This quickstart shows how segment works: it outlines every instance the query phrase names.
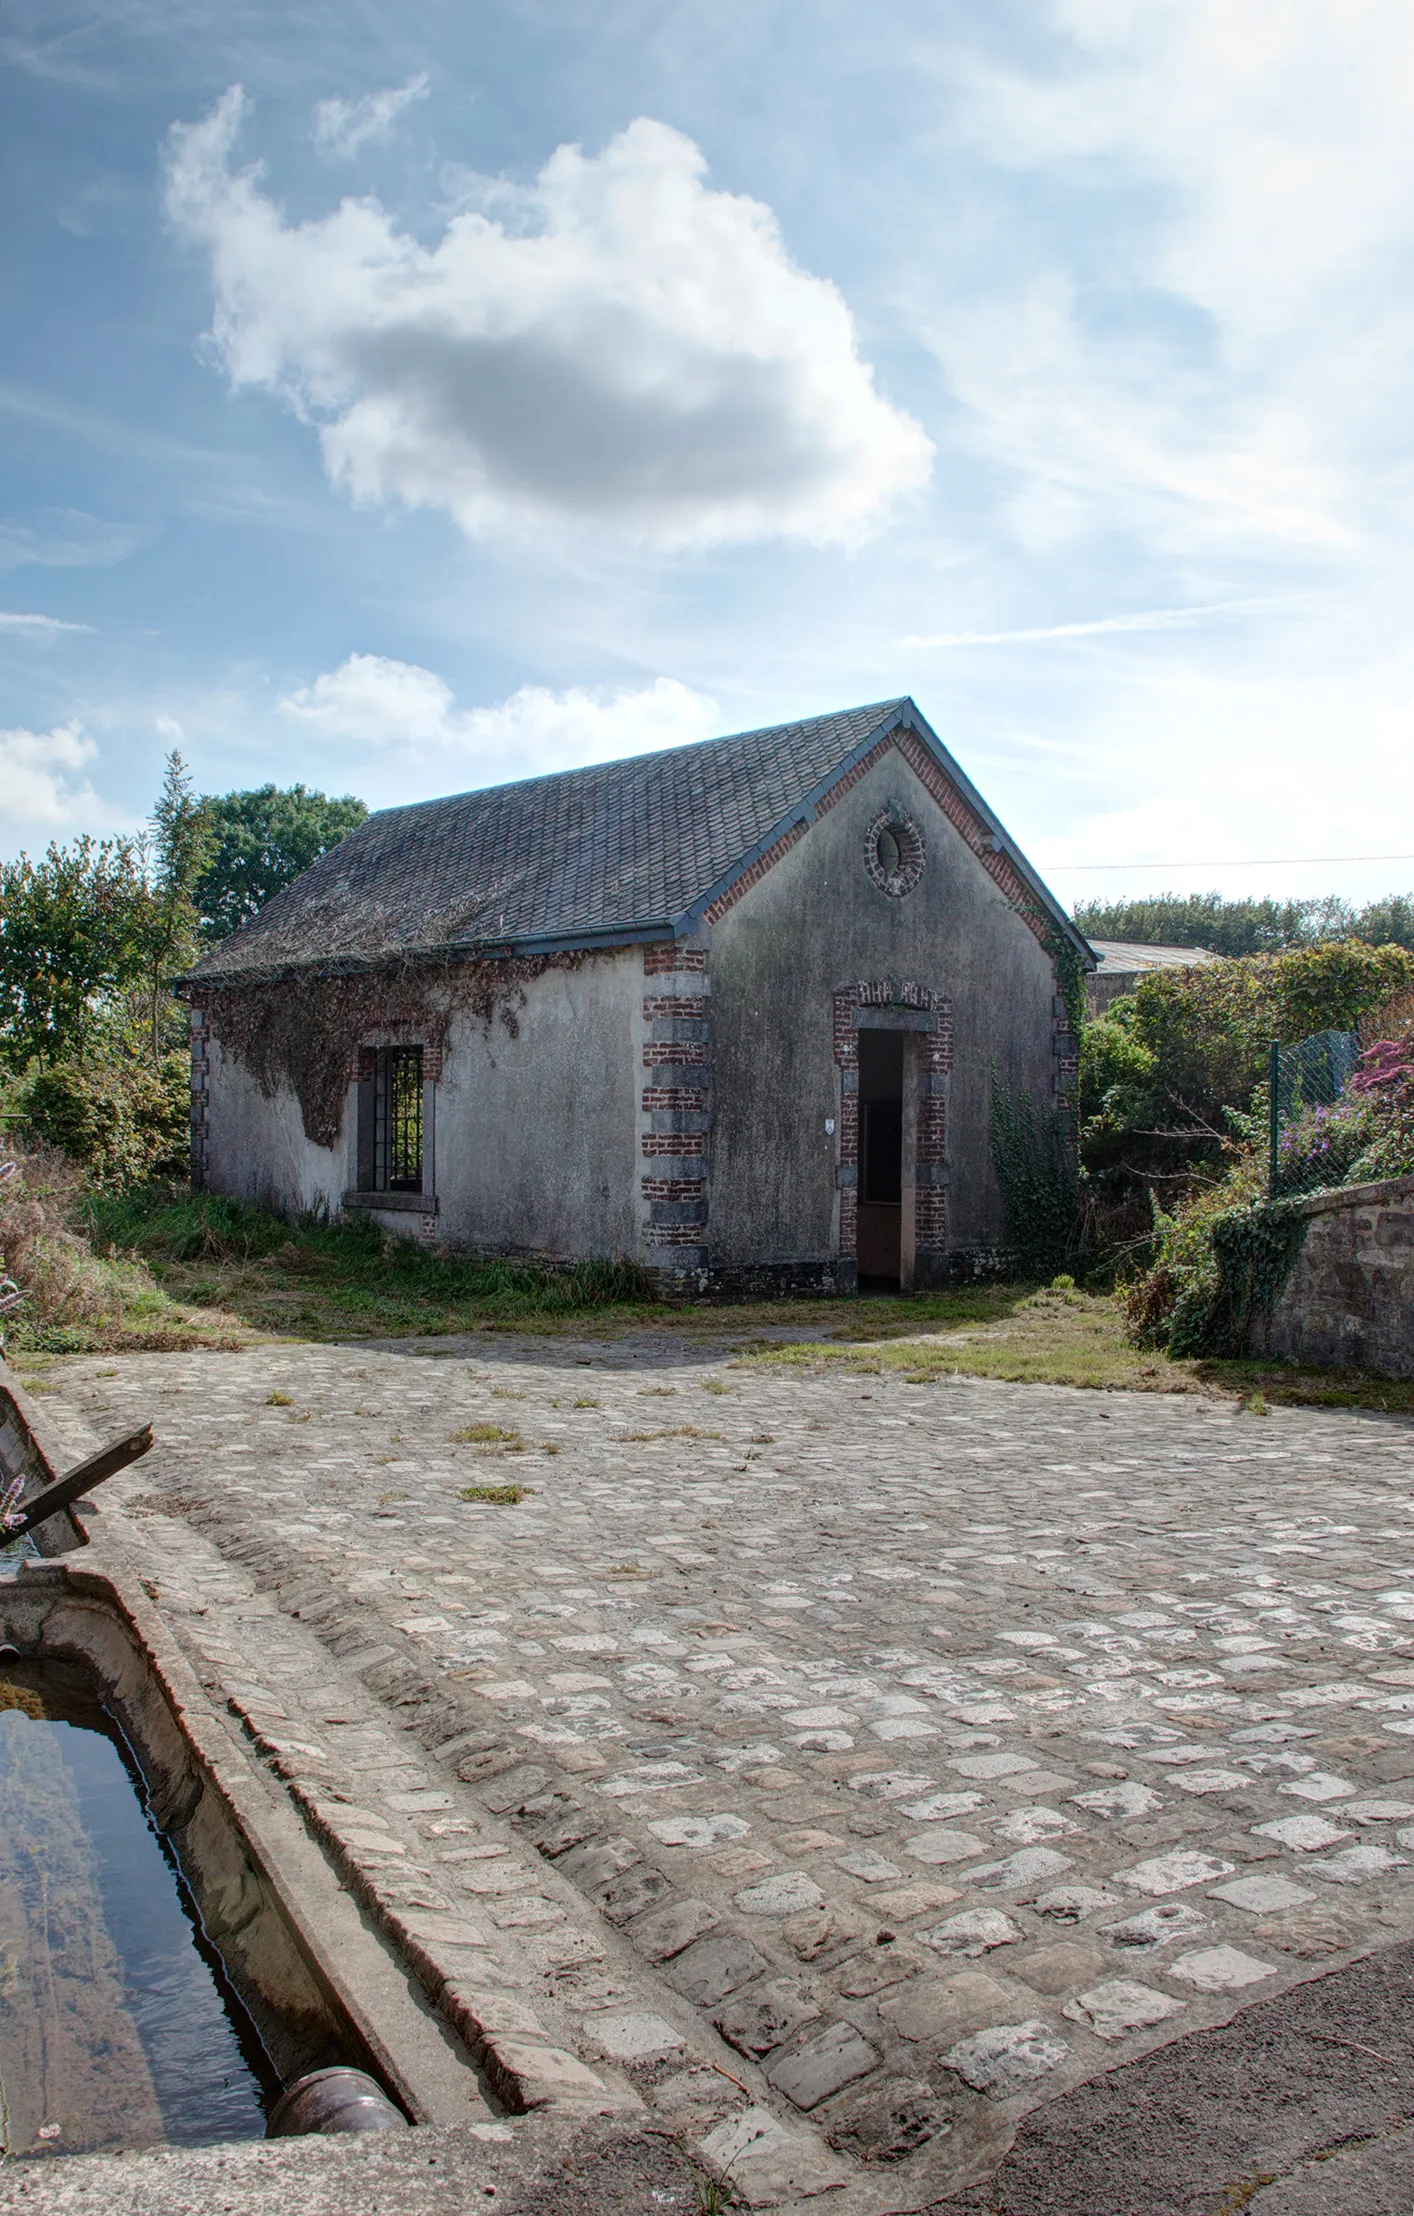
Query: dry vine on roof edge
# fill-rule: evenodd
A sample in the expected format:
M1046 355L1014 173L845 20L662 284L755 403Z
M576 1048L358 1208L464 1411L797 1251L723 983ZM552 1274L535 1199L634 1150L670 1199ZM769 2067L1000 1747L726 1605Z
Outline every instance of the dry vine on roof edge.
M224 1052L244 1063L269 1099L287 1082L298 1097L306 1136L316 1145L332 1148L339 1140L357 1049L381 1033L415 1031L421 1044L445 1049L453 1017L464 1010L481 1023L487 1035L497 1019L510 1037L518 1036L526 985L550 970L577 970L589 956L582 950L521 957L474 958L434 969L415 965L343 976L298 976L281 980L197 983L190 997L206 1010L211 1031Z

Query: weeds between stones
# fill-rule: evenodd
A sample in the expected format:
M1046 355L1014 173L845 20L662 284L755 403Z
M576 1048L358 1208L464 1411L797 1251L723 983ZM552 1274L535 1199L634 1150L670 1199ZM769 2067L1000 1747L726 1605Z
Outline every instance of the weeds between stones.
M475 1485L459 1489L458 1497L465 1502L496 1505L515 1505L532 1492L533 1488L512 1484L499 1485Z
M449 1435L451 1442L480 1445L498 1445L510 1451L521 1451L526 1443L519 1432L506 1429L493 1423L481 1423L469 1425Z

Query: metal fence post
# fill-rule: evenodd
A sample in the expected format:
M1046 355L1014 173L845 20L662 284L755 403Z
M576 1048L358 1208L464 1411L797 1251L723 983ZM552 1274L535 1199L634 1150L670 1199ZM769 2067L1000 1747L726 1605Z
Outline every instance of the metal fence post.
M1269 1042L1268 1057L1269 1095L1269 1199L1274 1200L1278 1194L1278 1150L1280 1127L1279 1089L1280 1081L1280 1043L1274 1039Z

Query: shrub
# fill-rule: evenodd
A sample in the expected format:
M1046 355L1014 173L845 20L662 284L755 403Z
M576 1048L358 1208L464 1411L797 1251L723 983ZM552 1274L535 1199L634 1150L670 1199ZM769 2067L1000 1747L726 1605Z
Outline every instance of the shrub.
M17 1089L14 1098L32 1134L47 1146L59 1148L85 1171L91 1184L118 1188L184 1172L189 1140L190 1094L187 1056L176 1050L163 1056L156 1065L135 1058L80 1064L65 1061L39 1071Z

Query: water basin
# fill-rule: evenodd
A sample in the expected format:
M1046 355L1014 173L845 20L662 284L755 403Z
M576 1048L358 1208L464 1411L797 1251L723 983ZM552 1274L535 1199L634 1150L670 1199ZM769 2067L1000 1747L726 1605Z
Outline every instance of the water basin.
M281 2079L258 2029L205 1933L195 1899L153 1815L132 1750L80 1670L60 1662L0 1662L0 2130L8 2158L95 2151L157 2143L198 2144L261 2137Z

